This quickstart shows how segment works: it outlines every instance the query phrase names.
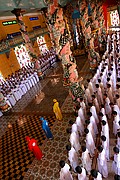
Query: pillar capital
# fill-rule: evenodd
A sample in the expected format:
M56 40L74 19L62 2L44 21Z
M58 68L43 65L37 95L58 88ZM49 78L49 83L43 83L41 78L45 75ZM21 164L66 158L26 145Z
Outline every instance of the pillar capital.
M16 17L20 16L22 11L21 12L21 8L16 8L10 12L13 13Z

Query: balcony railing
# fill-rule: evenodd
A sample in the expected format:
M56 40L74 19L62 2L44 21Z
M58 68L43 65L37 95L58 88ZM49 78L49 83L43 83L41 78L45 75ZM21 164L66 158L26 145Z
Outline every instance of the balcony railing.
M18 45L23 43L24 41L21 35L20 35L18 36L17 36L11 39L6 39L1 42L0 43L0 54L6 53L5 52L10 50L10 48L12 48ZM38 36L43 35L49 33L48 29L46 28L40 28L42 29L38 29L28 32L29 37L32 41L32 39L36 39Z

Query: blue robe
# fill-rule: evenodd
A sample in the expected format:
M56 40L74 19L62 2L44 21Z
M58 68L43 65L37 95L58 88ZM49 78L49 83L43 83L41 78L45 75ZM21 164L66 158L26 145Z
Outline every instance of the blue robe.
M45 119L42 123L42 128L44 131L47 138L53 138L53 136L48 125L48 123Z

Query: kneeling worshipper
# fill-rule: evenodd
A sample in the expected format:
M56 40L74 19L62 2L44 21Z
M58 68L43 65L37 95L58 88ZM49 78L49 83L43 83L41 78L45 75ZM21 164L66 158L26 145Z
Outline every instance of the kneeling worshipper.
M66 148L68 152L68 158L70 162L70 164L73 170L75 171L75 169L79 164L78 159L78 155L74 148L72 147L70 146L72 145L67 145Z
M91 171L91 176L92 176L94 180L102 180L102 176L97 170L93 169Z
M40 119L42 122L42 129L44 130L45 134L48 139L53 139L53 136L48 125L48 123L42 116Z
M115 174L120 175L120 152L118 147L115 147L113 148L114 154L112 166L112 168Z
M98 170L104 178L107 178L108 176L108 172L107 161L105 151L102 146L98 146L97 150L98 148L98 156L97 160Z
M86 173L86 171L83 167L77 166L75 169L78 174L78 180L88 180Z
M62 160L59 162L60 168L61 166L60 176L60 180L73 180L72 174L71 174L70 170L70 166L66 163L64 163L66 162Z
M33 153L37 160L41 160L41 158L45 155L43 155L41 150L37 144L37 141L34 139L32 138L31 140L29 136L28 137L27 135L26 140L28 143L28 149L33 152Z

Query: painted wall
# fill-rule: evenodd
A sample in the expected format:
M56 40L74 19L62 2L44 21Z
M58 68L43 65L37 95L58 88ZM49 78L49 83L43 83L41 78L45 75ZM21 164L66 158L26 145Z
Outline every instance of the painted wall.
M20 68L20 67L15 54L13 49L11 49L10 52L9 58L7 58L6 54L0 54L0 70L3 76L3 77L7 77L9 74L13 73ZM24 22L27 27L27 32L32 31L34 26L38 26L45 27L45 19L42 14L36 14L38 15L32 14L28 16L23 16L23 18ZM6 39L7 35L12 33L19 32L19 28L18 24L3 26L2 22L16 20L14 17L14 16L9 19L0 20L0 40L5 39ZM49 50L51 46L50 38L49 35L46 34L45 36L45 40L47 44L48 48ZM35 43L34 41L33 45L34 51L35 49L36 54L40 54L39 48L36 41ZM38 17L38 20L36 20L30 21L29 17Z
M16 56L13 49L11 49L9 55L8 54L9 57L6 56L6 54L0 54L0 70L3 76L3 77L7 77L8 75L13 73L17 70L20 69L19 63L18 62L16 58Z
M50 34L45 34L44 37L48 48L49 50L52 46L51 39L49 35Z

